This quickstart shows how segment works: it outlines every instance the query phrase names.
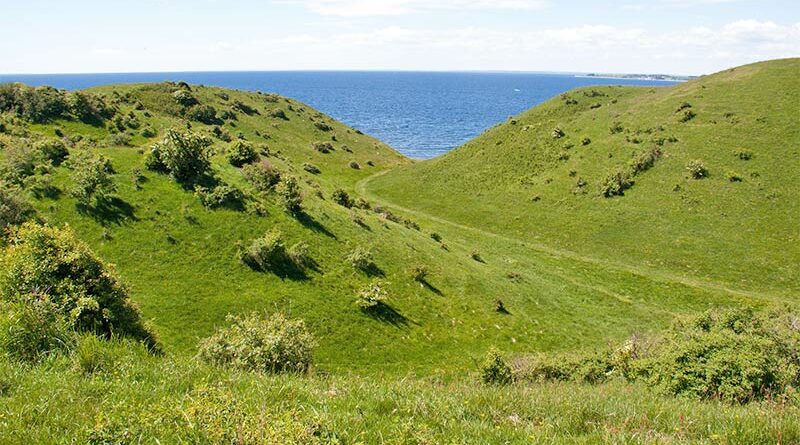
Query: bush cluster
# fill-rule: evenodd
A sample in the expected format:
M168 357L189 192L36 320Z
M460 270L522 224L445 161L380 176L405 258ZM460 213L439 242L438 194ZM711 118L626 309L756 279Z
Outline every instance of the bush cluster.
M373 255L369 250L361 247L357 247L349 253L346 258L347 262L357 269L365 272L376 267Z
M618 168L603 179L600 184L600 194L605 197L610 197L619 195L623 195L625 191L633 185L633 179L629 170L625 168Z
M692 160L687 164L686 169L692 179L702 179L708 177L709 172L701 160Z
M296 178L292 176L286 176L281 179L276 188L281 204L286 211L293 214L299 214L302 210L302 196L299 185Z
M316 346L316 342L302 320L291 320L279 312L270 316L254 313L246 316L229 316L226 320L230 323L229 327L219 329L215 334L201 342L199 348L199 356L208 363L242 370L269 373L304 373L308 371L313 361L313 351Z
M379 282L375 282L368 285L359 292L357 298L356 303L363 311L373 311L385 305L388 298L388 292L383 288L383 284Z
M1 182L0 183L0 239L4 236L5 230L11 226L18 225L32 218L35 214L33 207L28 203L23 194L17 187Z
M331 198L333 202L344 207L348 208L352 208L354 204L353 200L347 192L340 188L336 188L332 193Z
M263 192L267 192L273 189L279 182L281 178L280 172L267 160L262 160L262 161L244 165L242 168L242 173L245 179L257 190Z
M76 119L93 124L112 117L117 112L115 108L107 104L102 97L88 93L78 92L68 92L47 86L37 87L31 87L21 84L10 84L0 84L0 112L11 112L29 121L39 123L45 123L59 118Z
M225 184L218 184L212 187L195 186L195 194L198 198L203 206L211 209L220 208L240 209L245 198L242 192L235 187Z
M226 156L229 163L236 167L242 167L243 165L252 163L258 160L259 156L251 143L242 139L238 139L230 144Z
M110 160L101 155L83 155L70 162L73 169L71 176L73 183L71 193L81 205L89 205L106 201L116 192L117 188L113 178L114 170Z
M174 130L169 130L160 142L153 144L145 160L145 164L148 169L167 173L177 181L183 183L192 183L205 174L210 169L210 149L211 141L204 136L191 132L181 133Z
M12 335L10 341L27 342L26 337L43 338L31 330L38 329L36 320L43 320L41 329L53 329L61 333L60 323L66 323L72 330L92 332L102 336L123 335L142 341L151 349L157 348L154 335L141 319L138 308L129 300L127 288L121 283L112 269L103 262L67 228L61 229L27 222L12 231L8 244L0 257L0 270L5 271L0 277L0 301L13 307L18 316L7 321L19 330L19 335ZM37 344L21 345L21 349L42 350Z
M321 153L325 154L329 153L334 150L333 145L329 142L316 142L312 144L312 148L317 151Z

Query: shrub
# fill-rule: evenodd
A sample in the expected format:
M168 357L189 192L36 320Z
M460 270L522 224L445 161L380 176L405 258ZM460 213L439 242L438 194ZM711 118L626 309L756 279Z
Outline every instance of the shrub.
M317 129L324 132L328 132L332 130L331 126L324 122L315 122L314 125Z
M610 197L619 195L623 195L625 191L633 185L633 179L629 170L624 168L618 168L613 172L601 181L600 190L601 195L605 197Z
M2 238L7 228L14 225L18 225L32 218L35 214L34 210L24 197L18 188L0 182L0 238Z
M368 285L359 292L356 301L357 305L364 311L373 311L385 305L388 298L388 292L383 288L383 284L379 282L375 282Z
M245 179L256 189L262 192L269 192L275 185L279 183L281 176L279 171L267 160L261 160L263 161L244 165L242 169L242 173Z
M16 185L23 186L28 178L37 174L45 174L49 172L49 162L46 161L40 151L33 149L26 145L12 145L5 148L4 153L5 161L2 165L0 172L5 180Z
M180 133L174 130L168 130L162 141L153 144L145 162L148 169L168 173L177 181L183 183L192 183L207 172L210 167L210 153L209 148L211 141L204 136L192 132Z
M701 160L692 160L687 164L686 169L689 173L690 177L694 179L700 179L708 177L708 171L707 169Z
M141 136L148 138L155 137L157 134L156 130L149 126L146 126L141 132Z
M69 153L65 144L61 140L55 139L48 139L37 142L34 146L34 150L40 152L44 159L48 161L55 166L59 166L67 157Z
M361 197L359 197L354 201L353 206L353 207L361 209L368 210L372 207L368 200L365 199Z
M244 198L242 192L235 187L225 184L220 184L210 188L204 187L199 185L195 187L195 194L199 199L203 206L211 209L220 208L224 208L239 209L242 205Z
M743 181L743 177L739 174L736 172L732 171L728 171L726 174L727 179L731 182L741 182Z
M113 178L114 171L110 161L102 155L85 155L79 157L75 162L71 162L73 169L71 176L73 184L71 192L72 196L76 198L79 204L86 205L91 205L93 202L98 203L108 200L116 191L116 185Z
M325 154L329 153L334 150L333 145L329 142L316 142L312 144L312 148L317 151L321 153Z
M286 114L284 110L280 109L274 109L276 110L272 110L269 114L270 117L278 119L287 120L288 120L288 116Z
M228 149L227 155L227 159L230 164L236 167L241 167L246 164L249 164L258 160L258 155L253 147L253 145L245 140L238 139L232 143Z
M197 100L191 93L192 92L182 89L173 92L173 98L175 102L184 107L190 107L199 103Z
M514 376L511 368L495 348L491 348L488 353L480 369L481 381L485 384L506 385L512 383L514 380Z
M240 260L252 268L265 271L274 269L283 266L287 260L287 252L283 241L281 232L273 230L267 233L263 236L252 241L250 245L245 249L240 250L239 255Z
M661 150L657 147L650 148L651 149L638 153L629 163L633 175L637 174L650 169L661 156L662 154Z
M313 362L313 350L316 346L316 342L302 320L291 320L279 312L270 316L254 313L246 316L228 316L229 327L218 329L215 334L201 342L199 346L199 356L208 363L242 370L269 373L306 373Z
M792 313L784 310L757 315L747 308L712 312L678 323L648 357L642 359L638 366L640 374L646 382L667 394L686 394L701 398L717 398L738 403L775 396L800 383L798 371L798 346L800 342L800 332L797 328L797 317Z
M216 109L210 105L201 105L190 108L186 115L189 119L203 123L209 125L222 124L221 119L218 118Z
M350 161L348 165L350 168L355 169L357 170L361 168L357 161Z
M485 262L484 261L479 251L475 250L472 250L470 254L470 256L474 261L483 262Z
M371 269L376 267L372 253L368 250L361 247L357 247L349 253L346 258L347 262L351 264L355 268L362 271L368 271Z
M738 159L747 161L748 160L752 159L753 155L754 154L750 151L745 150L742 150L735 152L735 155Z
M72 328L66 318L59 315L58 308L46 295L36 295L26 302L6 303L0 302L0 349L14 359L29 362L36 362L50 355L71 349L74 343L74 337Z
M354 204L352 199L347 192L342 189L338 188L332 192L331 198L335 203L347 208L351 208Z
M246 104L238 100L234 100L233 104L231 108L233 111L237 111L249 115L259 114L257 110Z
M277 192L283 207L286 211L295 214L302 212L302 195L297 180L292 176L285 176L277 186Z
M495 312L507 314L508 312L507 308L505 306L504 302L500 299L496 299L494 304L494 308Z
M693 112L695 111L689 110L688 109L682 112L678 120L680 121L678 122L684 123L689 121L696 117L696 113Z
M591 144L591 140L589 137L585 137L581 140L581 144L584 146L588 146L587 145Z
M313 264L313 261L310 256L309 251L308 245L305 241L301 241L291 246L287 251L287 254L292 263L298 267L302 268L307 267Z
M436 232L431 232L430 235L431 239L432 239L437 242L441 242L442 240L442 236Z
M617 121L617 122L612 123L612 124L609 129L610 134L616 134L620 133L625 130L622 123Z
M316 166L312 164L308 163L304 163L303 165L303 169L308 172L312 174L319 174L321 173L320 169Z
M551 134L552 138L557 139L563 138L565 135L565 133L561 128L557 127L552 130Z
M427 277L429 273L428 267L423 264L418 264L411 267L409 271L409 274L412 279L413 280L421 283L426 281Z
M129 336L142 341L151 349L156 347L156 338L142 321L137 307L129 301L127 289L119 280L113 270L103 262L67 228L61 229L28 222L12 231L8 245L0 258L0 270L5 271L0 277L0 299L12 304L35 305L42 301L47 301L52 304L51 309L74 329L96 333L108 338L113 334Z

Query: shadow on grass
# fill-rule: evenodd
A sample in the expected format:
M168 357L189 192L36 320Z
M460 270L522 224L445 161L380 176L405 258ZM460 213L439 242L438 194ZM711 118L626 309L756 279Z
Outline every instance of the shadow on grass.
M365 268L361 269L367 276L372 277L385 277L386 275L384 271L378 266L373 263L371 264Z
M397 327L406 327L410 324L408 318L403 315L389 305L384 303L381 303L369 309L362 309L363 312L373 318L379 321L390 324Z
M110 198L96 201L94 206L79 204L76 205L77 210L80 214L88 216L94 219L103 225L110 224L120 225L126 221L139 221L135 214L135 208L125 201L117 197Z
M259 264L248 261L244 261L246 265L255 271L265 273L272 273L282 279L289 279L295 281L304 281L310 279L304 268L303 268L288 260L280 264L272 265L267 267L263 267ZM312 259L306 266L311 269L316 271L320 268Z
M333 239L338 239L335 234L329 231L327 228L317 221L310 215L304 212L300 212L295 215L298 222L299 222L305 227L315 232L323 234Z
M444 295L441 290L437 288L429 282L424 279L419 281L420 284L425 288L429 290L439 296L444 296Z

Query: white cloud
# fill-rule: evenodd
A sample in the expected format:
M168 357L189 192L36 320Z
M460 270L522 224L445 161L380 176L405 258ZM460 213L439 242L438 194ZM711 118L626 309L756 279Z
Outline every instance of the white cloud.
M318 14L346 17L361 17L395 15L400 15L439 10L531 10L543 8L547 3L543 0L284 0L280 3L299 4Z

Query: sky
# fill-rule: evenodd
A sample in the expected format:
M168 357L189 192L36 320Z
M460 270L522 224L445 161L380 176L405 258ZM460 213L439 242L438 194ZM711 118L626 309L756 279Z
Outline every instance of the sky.
M103 0L0 0L0 74L276 70L409 70L432 71L544 71L565 72L705 74L760 60L800 56L800 0L632 0L604 1L504 0Z

